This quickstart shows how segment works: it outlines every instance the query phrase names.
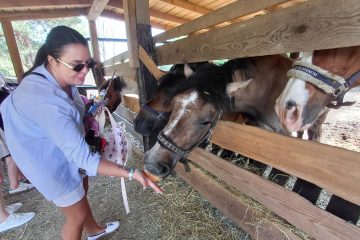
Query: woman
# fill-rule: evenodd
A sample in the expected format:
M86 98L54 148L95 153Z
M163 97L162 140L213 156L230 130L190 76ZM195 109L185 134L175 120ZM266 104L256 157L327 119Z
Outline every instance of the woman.
M28 71L18 88L2 103L1 110L3 118L8 148L18 166L25 175L46 199L53 201L65 215L65 223L62 230L62 239L80 239L83 228L90 235L87 239L96 239L113 231L119 226L118 222L109 223L104 227L97 224L91 212L84 188L87 189L78 170L80 168L85 170L88 176L93 176L97 174L122 177L133 178L142 184L145 189L148 185L160 194L162 190L139 170L120 168L116 164L101 158L98 152L91 152L84 139L85 135L83 121L85 107L75 86L82 85L90 68L96 64L90 56L86 39L79 33L73 29L63 26L58 26L51 30L44 45L40 48L37 54L34 67Z

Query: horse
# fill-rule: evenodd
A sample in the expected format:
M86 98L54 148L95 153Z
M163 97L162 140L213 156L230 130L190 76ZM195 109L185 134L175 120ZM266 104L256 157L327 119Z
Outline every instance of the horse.
M288 72L289 80L286 86L276 101L275 109L282 124L288 131L300 131L309 128L323 113L332 108L337 108L348 105L353 104L352 102L343 102L343 98L346 92L360 84L360 46L352 47L322 50L303 53L303 55L299 60L294 62L292 69Z
M155 92L153 97L147 102L143 105L136 115L134 122L134 130L140 134L144 136L149 136L152 134L158 134L165 126L169 119L171 110L169 98L167 96L171 94L177 87L182 80L183 80L194 71L195 71L200 67L206 64L211 64L207 62L195 62L197 63L181 64L177 64L173 65L171 69L163 76L158 80L159 84Z
M172 110L168 123L159 134L157 143L145 154L144 167L148 174L160 178L166 177L173 169L177 161L185 157L190 151L207 137L223 112L241 112L252 118L258 126L277 132L286 133L279 123L273 106L277 97L287 82L286 72L292 66L292 60L281 55L275 55L232 60L221 66L209 65L202 68L185 79L181 83L164 101L169 102Z
M327 114L330 109L334 109L353 104L353 102L343 102L344 95L352 88L360 85L360 46L340 48L335 49L319 50L304 53L299 61L295 61L292 68L288 73L289 80L285 88L276 101L275 109L282 125L289 131L295 131L304 130L314 125L315 121L320 122L324 121ZM346 220L356 224L360 215L360 207L349 202L337 196L332 196L326 210ZM320 188L315 186L304 188L297 188L303 196L310 194L314 196L313 201L320 193Z
M104 99L107 99L107 104L106 106L112 114L115 111L122 100L122 93L121 95L122 89L126 87L126 84L122 77L118 76L115 77L113 77L106 81L102 83L100 87L99 88L99 92L106 90L106 95L105 93Z

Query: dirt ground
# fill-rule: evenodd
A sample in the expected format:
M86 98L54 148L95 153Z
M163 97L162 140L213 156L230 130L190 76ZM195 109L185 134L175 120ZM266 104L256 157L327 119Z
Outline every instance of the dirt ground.
M102 239L143 239L149 240L156 239L193 240L202 239L230 240L234 239L245 240L252 239L219 211L214 208L186 183L178 177L174 176L163 182L162 186L166 191L164 195L154 194L150 189L143 191L139 184L133 181L127 183L128 194L131 212L128 216L125 212L121 198L119 179L99 176L91 179L89 198L95 218L101 223L117 220L121 222L120 229L111 235ZM47 201L35 190L15 195L7 195L8 184L4 183L3 188L6 203L22 202L23 206L18 212L34 211L36 215L34 219L25 225L1 234L0 239L7 240L18 240L60 239L60 232L64 219L60 211L51 203ZM360 90L346 94L346 100L353 100L358 101L352 106L337 110L332 110L323 126L322 143L341 147L360 152ZM140 166L140 157L134 154L129 164Z
M89 199L94 215L98 222L105 223L116 220L121 222L119 230L102 239L145 240L161 239L172 240L184 239L188 240L207 239L211 240L220 239L229 239L250 240L251 238L219 211L214 208L193 189L179 177L173 176L163 182L162 186L166 191L163 195L155 194L149 189L143 191L139 184L134 181L128 182L127 189L131 213L127 216L122 202L119 179L100 176L91 178L89 194ZM22 202L23 206L18 212L34 211L36 215L33 220L21 227L0 234L0 240L25 240L60 239L60 232L64 219L60 211L51 203L47 201L35 190L15 195L7 195L6 191L8 187L6 183L3 187L6 203ZM129 165L140 165L140 157L134 155ZM83 239L87 239L84 234Z
M344 148L355 151L360 152L360 86L356 90L349 92L345 95L345 101L356 101L354 105L345 107L341 109L335 110L331 110L326 120L322 126L323 129L322 132L321 142L327 144Z

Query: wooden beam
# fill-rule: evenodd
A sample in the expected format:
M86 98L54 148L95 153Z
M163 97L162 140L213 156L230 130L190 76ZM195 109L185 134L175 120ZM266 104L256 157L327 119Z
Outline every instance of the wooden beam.
M93 0L75 0L57 1L41 0L30 0L32 1L26 0L15 0L17 1L11 0L1 0L0 3L0 9L12 9L21 8L42 7L58 7L65 6L90 6Z
M168 21L182 24L189 21L183 18L178 17L164 13L157 11L151 10L150 8L150 15L153 17L162 19Z
M198 34L193 38L182 39L159 47L156 51L159 65L175 63L181 63L184 59L189 62L196 62L217 59L229 59L242 57L279 54L290 52L300 52L320 49L335 48L360 45L360 25L358 22L358 18L360 10L360 5L357 0L343 0L340 6L336 0L313 0L297 5L298 6L279 10L251 19L245 22L241 22L205 33Z
M181 0L159 0L161 1L172 5L178 7L191 11L196 13L205 14L209 13L211 10L208 9L199 5L195 4L192 3L187 1Z
M139 57L142 62L147 68L151 73L157 80L161 78L165 73L160 70L151 58L143 48L140 44L139 51Z
M100 87L104 81L104 79L100 70L101 66L101 61L100 56L99 45L97 35L96 22L93 20L89 20L90 39L91 43L93 56L97 63L97 64L93 70L94 72L94 76L97 87Z
M190 33L213 26L244 15L250 14L257 11L273 5L285 1L283 0L259 0L255 2L251 0L243 0L234 2L219 9L215 10L208 14L195 19L180 26L171 29L154 37L155 42L162 42L167 40L173 38L189 34Z
M88 18L88 20L96 20L98 16L100 16L103 11L108 3L109 0L94 0L89 11Z
M127 43L128 47L129 57L129 63L130 67L134 68L138 68L139 66L138 53L138 47L137 32L136 27L137 23L136 18L136 4L135 6L136 1L134 0L125 0L123 1L124 7L124 12L126 29L126 33L128 41Z
M255 127L246 126L230 122L220 121L215 128L212 142L224 148L237 152L283 171L290 174L315 184L355 204L360 205L360 167L360 153L341 148L303 140L291 137L287 137Z
M62 9L35 10L29 11L7 12L0 12L0 20L3 21L11 21L21 20L42 19L61 18L65 17L84 16L86 16L88 12L88 8L84 8L82 9Z
M136 74L137 76L135 69L130 67L129 64L130 63L124 63L122 64L117 64L110 66L104 67L105 76L111 76L115 75L122 76L125 78L131 79L131 80L135 81L136 79Z
M283 218L293 225L301 229L316 239L320 240L337 239L345 239L349 240L353 239L357 239L360 233L360 228L341 219L315 206L299 195L287 189L235 165L197 147L189 156L189 159L193 161L202 168L210 172L230 186L238 190L262 204L279 216ZM241 145L243 142L237 138L237 144ZM253 142L249 138L246 142ZM232 136L227 136L229 141ZM289 149L292 147L285 146Z
M171 15L154 10L149 9L151 10L149 10L151 18L152 17L159 18L164 20L173 22L178 23L183 23L187 22L187 20L182 18ZM108 6L120 9L124 9L125 11L125 4L118 0L109 0Z
M101 62L100 59L100 55L98 39L97 34L96 22L93 20L89 20L88 23L89 21L90 39L92 47L92 51L94 59L99 63Z
M123 62L127 59L129 59L129 53L130 52L126 51L113 57L104 61L103 64L104 66L108 66L113 65L117 63L125 63Z
M143 50L146 54L152 56L156 62L155 53L155 48L152 37L151 33L150 18L149 5L149 1L140 0L136 0L136 22L137 38L138 46L142 46ZM137 83L138 83L139 97L139 102L141 106L153 97L157 89L158 85L157 81L143 62L140 62L139 65ZM145 150L149 149L156 143L157 136L153 134L148 137L144 137L143 145Z
M18 82L20 82L24 73L24 72L19 52L17 45L16 40L11 22L6 21L2 21L1 23L4 34L11 59Z

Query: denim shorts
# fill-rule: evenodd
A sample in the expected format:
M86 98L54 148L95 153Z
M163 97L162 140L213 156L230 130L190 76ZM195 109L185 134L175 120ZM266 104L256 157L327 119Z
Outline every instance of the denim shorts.
M54 200L53 201L54 204L59 207L68 207L80 201L85 195L85 191L83 186L83 182L82 179L80 183L76 188L76 189L69 193L58 198Z

